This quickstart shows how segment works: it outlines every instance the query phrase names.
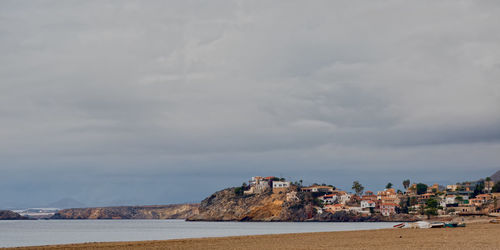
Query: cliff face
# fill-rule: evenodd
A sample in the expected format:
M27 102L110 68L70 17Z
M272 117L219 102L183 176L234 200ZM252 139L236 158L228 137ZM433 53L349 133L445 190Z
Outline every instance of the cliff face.
M91 208L80 208L64 209L57 212L51 219L184 219L190 216L195 216L198 212L198 208L199 204L179 204L175 205L140 206L103 207Z
M22 216L19 214L9 210L0 210L0 220L25 220L29 218Z
M187 220L220 221L304 221L311 218L313 210L312 205L307 202L307 197L301 197L300 201L292 202L286 201L286 193L268 193L248 195L236 195L234 188L229 188L215 193L201 202L199 209L199 214L187 218Z
M385 217L379 214L362 216L358 214L348 212L324 213L318 214L313 207L313 198L311 193L297 193L297 199L293 201L287 201L285 192L281 193L268 193L248 195L237 195L234 188L229 188L215 193L201 202L199 209L199 214L187 217L187 220L196 221L314 221L337 222L368 222L391 221L414 221L417 219L410 215L399 214L391 217Z

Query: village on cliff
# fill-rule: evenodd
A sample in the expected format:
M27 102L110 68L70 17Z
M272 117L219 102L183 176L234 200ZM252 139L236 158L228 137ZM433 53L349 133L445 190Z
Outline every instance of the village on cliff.
M303 186L301 181L292 182L273 176L265 177L256 176L251 178L248 184L244 183L234 191L247 195L270 192L275 193L285 193L287 202L299 201L298 195L301 191L312 194L314 198L314 208L317 214L328 213L334 213L342 211L364 215L380 214L384 216L392 216L398 214L410 214L418 216L466 215L486 215L500 212L500 182L495 184L489 177L483 180L466 182L443 186L436 184L429 186L422 183L411 184L409 180L403 180L404 191L392 188L393 184L388 183L384 189L376 192L364 191L364 187L357 181L353 182L352 188L354 192L339 190L333 185L315 184L308 186Z

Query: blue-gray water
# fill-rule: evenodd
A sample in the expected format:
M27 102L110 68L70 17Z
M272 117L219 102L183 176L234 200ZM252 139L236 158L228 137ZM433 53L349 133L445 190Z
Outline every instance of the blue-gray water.
M27 246L54 244L93 242L118 241L164 240L169 239L249 235L287 233L316 232L358 230L388 228L397 223L330 223L324 222L320 223L312 222L302 223L292 222L186 222L182 220L33 220L31 221L0 221L0 247Z

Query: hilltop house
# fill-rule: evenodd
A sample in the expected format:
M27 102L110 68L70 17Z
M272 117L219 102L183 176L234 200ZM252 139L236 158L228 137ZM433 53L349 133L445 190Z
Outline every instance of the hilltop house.
M348 208L347 206L347 210L350 212L361 213L367 213L363 211L362 207L358 207L350 206Z
M334 190L334 188L330 186L314 185L307 187L300 188L304 192L311 192L316 193L314 192L332 193Z
M345 204L350 201L351 197L351 194L348 193L344 191L340 191L336 194L339 196L339 201L341 204Z
M495 184L493 181L484 181L484 187L483 191L488 192L486 193L491 193L492 190Z
M455 212L460 213L466 213L464 214L470 213L474 213L476 212L476 208L473 206L469 206L464 205L454 208L455 210Z
M382 203L380 207L380 213L384 216L389 216L395 214L396 214L396 207L398 207L398 205L394 203Z
M432 193L426 193L424 194L423 194L418 197L418 201L421 202L425 202L436 194Z
M428 192L426 193L435 193L440 192L445 190L446 189L442 186L438 186L440 185L436 183L434 184L433 185L428 187L426 191Z
M251 194L258 193L262 193L271 189L271 182L269 178L270 177L264 177L266 178L259 176L255 176L254 178L253 176L249 182L249 189L244 191L244 194Z
M487 203L490 199L491 201L491 195L489 194L481 194L476 196L476 198L470 199L469 200L469 204L479 207L480 206Z
M457 200L457 196L453 195L447 195L444 200L445 202L445 204L453 204L458 203Z
M409 196L413 196L417 195L417 190L416 186L417 186L415 183L413 184L406 190L405 194Z
M323 204L334 204L337 200L338 196L335 194L328 194L324 195L317 198L323 202Z
M290 186L290 182L286 181L273 181L272 184L273 193L278 193L284 191L286 191Z
M377 195L376 195L371 191L366 191L364 195L360 198L363 200L366 200L377 201Z
M492 195L488 194L479 194L481 195L477 195L476 198L477 199L479 199L483 201L483 203L487 203L486 202L492 199Z
M458 185L448 185L447 184L446 189L449 193L450 191L453 192L457 191L459 187Z
M371 200L362 200L361 203L361 208L365 209L366 208L375 208L376 206L376 202L375 202Z
M333 213L337 212L342 211L346 208L345 207L343 204L335 204L333 205L325 205L323 208L324 211L328 212Z
M399 203L400 201L395 190L396 189L391 188L389 189L384 189L383 191L379 191L377 194L377 200L378 200L382 203Z

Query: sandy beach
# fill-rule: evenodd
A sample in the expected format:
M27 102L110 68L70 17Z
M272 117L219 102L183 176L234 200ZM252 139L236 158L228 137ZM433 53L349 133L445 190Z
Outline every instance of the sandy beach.
M123 242L92 243L16 248L19 249L145 249L500 249L500 224L476 223L468 224L466 228L426 229L389 229L357 231L311 233L247 236L210 238L188 239L157 241Z

